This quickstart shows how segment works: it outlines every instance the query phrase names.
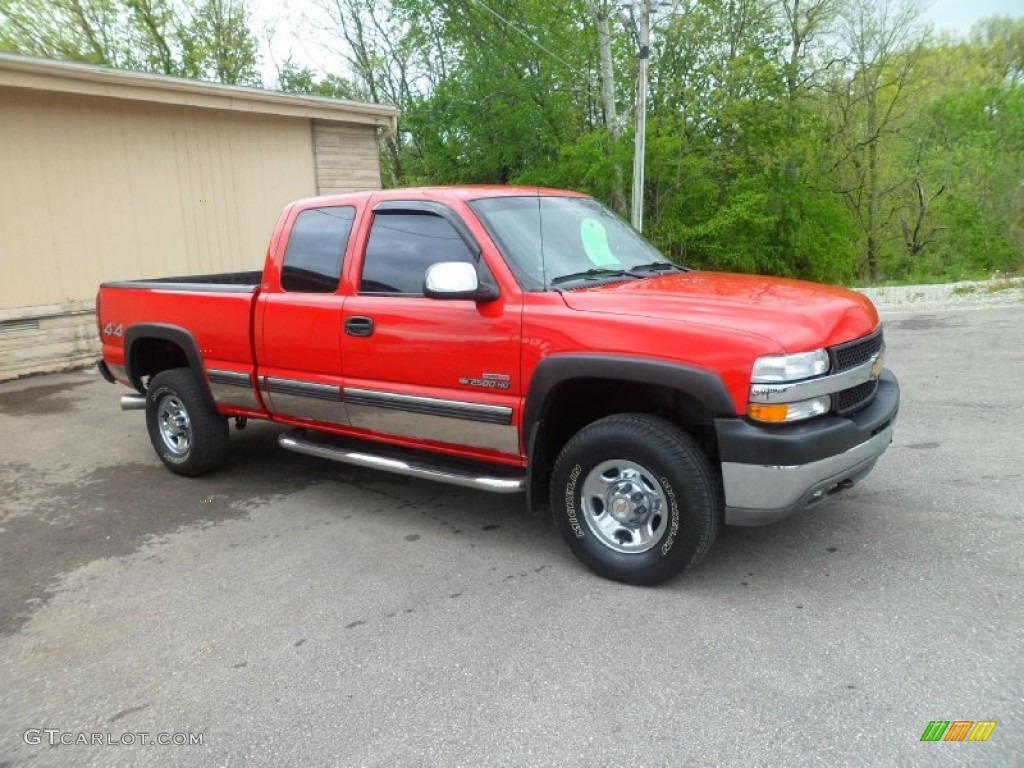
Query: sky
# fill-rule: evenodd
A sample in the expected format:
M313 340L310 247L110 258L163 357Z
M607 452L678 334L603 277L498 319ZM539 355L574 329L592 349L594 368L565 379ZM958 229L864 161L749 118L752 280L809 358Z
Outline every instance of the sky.
M273 58L280 63L290 54L298 66L308 66L315 70L326 67L337 71L338 66L317 40L318 35L310 33L303 19L318 17L313 0L251 0L255 29L278 23L271 42L261 41L262 69L264 82L271 83L277 81ZM1024 0L932 0L920 17L922 25L930 25L937 31L949 31L959 34L967 34L977 20L993 16L1024 16Z
M922 17L922 20L932 23L938 30L946 29L961 33L967 33L976 21L993 16L1007 16L1016 17L1024 15L1024 0L934 0L930 7Z

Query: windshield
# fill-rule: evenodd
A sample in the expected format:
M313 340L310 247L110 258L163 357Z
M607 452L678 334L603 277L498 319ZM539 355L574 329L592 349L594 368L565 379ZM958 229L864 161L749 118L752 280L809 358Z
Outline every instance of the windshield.
M480 199L470 202L470 206L485 226L524 290L538 291L571 286L576 283L626 276L632 278L651 276L659 269L675 269L663 255L620 218L591 198L552 196L510 196Z

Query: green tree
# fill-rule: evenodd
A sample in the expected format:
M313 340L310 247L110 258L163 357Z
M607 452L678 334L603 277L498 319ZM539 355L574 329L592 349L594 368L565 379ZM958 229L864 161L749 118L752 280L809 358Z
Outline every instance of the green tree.
M176 76L206 79L234 84L259 85L257 43L249 25L249 13L243 0L0 0L0 50L28 55L140 70Z
M925 37L918 29L916 0L680 0L656 4L653 23L648 110L645 232L671 257L700 267L744 270L837 282L935 278L1024 268L1024 18L982 20L968 36ZM291 92L392 104L402 109L398 132L382 141L382 174L387 184L520 183L576 188L622 209L624 171L632 157L630 119L637 72L635 41L619 17L632 6L625 0L318 0L319 12L306 21L331 34L334 51L324 69L297 67L289 59L278 69L277 88ZM244 0L0 0L0 49L235 83L257 83L256 49Z
M1000 16L981 20L975 26L970 37L970 41L975 50L982 54L988 63L995 71L1003 83L1013 86L1024 85L1024 18L1013 18Z
M121 66L128 55L130 37L125 20L125 7L114 0L0 0L0 50L47 58L70 60L110 66Z
M230 84L259 86L260 82L258 67L258 43L250 27L250 14L243 0L200 0L196 5L183 8L183 16L187 21L179 24L176 32L182 52L184 74L188 77L213 80Z
M946 191L932 205L924 234L933 236L928 250L906 251L893 261L892 272L901 277L920 279L931 276L961 278L998 270L1017 272L1024 268L1024 191L1019 180L1024 177L1024 87L1009 85L994 85L983 88L967 88L944 93L928 103L919 119L922 140L918 157L922 175L941 179ZM911 192L909 210L914 211L914 198Z
M298 68L289 58L278 68L277 77L277 86L282 92L296 93L340 99L355 100L360 96L354 86L347 80L339 76L332 74L321 76L308 67Z
M906 179L892 176L896 169L886 161L893 144L906 132L908 93L915 84L915 64L920 45L914 26L920 10L915 0L847 0L848 4L839 14L839 37L845 68L836 72L828 83L834 131L830 145L835 152L835 189L844 198L862 235L864 250L858 273L876 283L881 275L881 254L887 239L893 237L898 208L897 195Z

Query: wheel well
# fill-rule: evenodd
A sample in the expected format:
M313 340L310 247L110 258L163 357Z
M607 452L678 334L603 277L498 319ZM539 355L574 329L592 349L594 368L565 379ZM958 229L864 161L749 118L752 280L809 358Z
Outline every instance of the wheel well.
M543 408L532 447L531 464L531 506L536 508L539 502L546 507L547 483L558 454L573 435L585 426L601 418L618 413L644 413L658 416L680 427L696 440L713 464L718 464L718 449L712 414L692 395L668 386L631 381L583 378L563 382L551 392Z
M165 339L150 337L133 340L129 352L130 368L129 375L139 391L144 391L143 381L145 377L151 377L163 371L178 368L190 368L190 362L183 348L175 342Z

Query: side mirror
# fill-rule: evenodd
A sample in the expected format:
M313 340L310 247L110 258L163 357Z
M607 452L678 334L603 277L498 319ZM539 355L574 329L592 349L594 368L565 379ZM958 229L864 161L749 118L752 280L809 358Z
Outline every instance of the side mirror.
M468 299L478 301L491 301L499 297L496 287L481 284L475 265L465 262L440 262L432 265L426 270L423 293L427 297L437 299Z

